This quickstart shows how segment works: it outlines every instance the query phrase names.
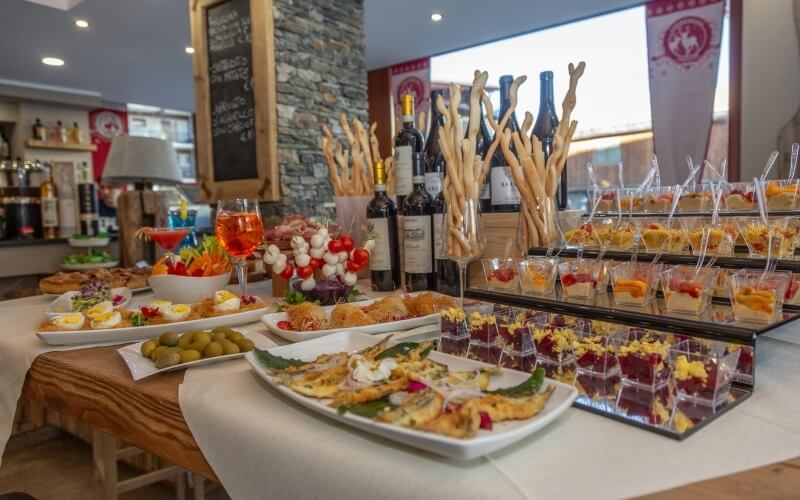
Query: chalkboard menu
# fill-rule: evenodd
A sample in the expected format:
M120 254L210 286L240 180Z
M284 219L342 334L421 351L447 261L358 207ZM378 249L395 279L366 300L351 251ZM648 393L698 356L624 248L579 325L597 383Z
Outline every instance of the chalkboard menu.
M206 19L210 108L210 123L212 135L213 174L215 182L258 178L255 130L255 103L253 89L250 0L227 0L209 7L206 11Z

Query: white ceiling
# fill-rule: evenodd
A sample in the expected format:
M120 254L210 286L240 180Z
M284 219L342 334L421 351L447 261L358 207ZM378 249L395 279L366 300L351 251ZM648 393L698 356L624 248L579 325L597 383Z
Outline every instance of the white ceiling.
M191 59L183 50L189 42L188 0L85 0L67 12L20 0L2 0L0 7L0 78L99 92L105 100L137 103L192 111L194 104ZM641 3L635 0L364 0L367 55L367 68L374 69L432 54L437 54ZM62 67L47 67L39 61L46 56L60 57L67 63ZM78 29L72 24L75 18L87 19L92 25L87 31ZM436 25L429 20L432 11L442 12L444 20ZM534 53L520 57L535 57Z

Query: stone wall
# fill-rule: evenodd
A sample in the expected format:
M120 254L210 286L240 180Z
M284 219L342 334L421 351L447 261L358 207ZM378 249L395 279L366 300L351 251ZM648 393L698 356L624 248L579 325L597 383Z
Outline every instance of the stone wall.
M365 59L364 20L363 0L273 0L278 119L278 152L282 201L266 209L268 213L279 214L334 215L333 196L320 146L321 125L326 124L335 136L340 137L342 132L338 117L343 110L350 118L357 117L367 123L367 75Z

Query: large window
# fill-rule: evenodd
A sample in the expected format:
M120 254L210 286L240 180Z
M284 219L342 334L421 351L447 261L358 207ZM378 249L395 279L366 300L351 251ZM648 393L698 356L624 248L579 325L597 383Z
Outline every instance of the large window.
M618 161L624 162L626 186L638 184L645 178L653 150L646 39L645 8L640 6L609 14L434 57L431 61L431 77L434 82L470 82L475 68L488 71L494 85L502 74L528 75L528 80L520 89L517 117L521 120L525 110L537 113L539 104L539 75L541 71L552 70L555 74L554 85L558 111L568 85L567 66L570 62L586 61L587 67L577 91L578 102L573 118L579 122L568 165L570 203L573 208L584 208L588 181L585 165L588 160L592 162L602 185L616 183ZM712 132L707 157L716 166L726 156L728 142L729 24L727 10L723 28ZM493 103L497 104L498 96L492 95Z

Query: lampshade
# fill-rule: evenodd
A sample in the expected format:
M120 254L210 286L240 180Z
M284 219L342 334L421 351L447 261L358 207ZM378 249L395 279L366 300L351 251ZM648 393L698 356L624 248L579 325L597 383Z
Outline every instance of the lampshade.
M114 138L105 165L102 176L103 180L113 184L124 184L140 182L167 185L182 184L182 179L174 148L168 141L156 138L121 135Z

